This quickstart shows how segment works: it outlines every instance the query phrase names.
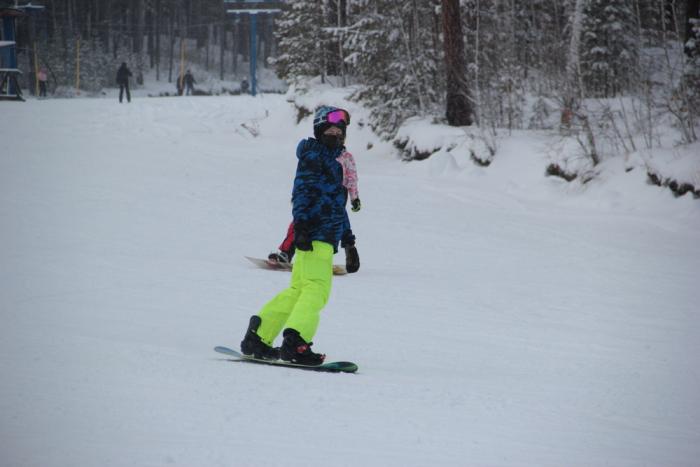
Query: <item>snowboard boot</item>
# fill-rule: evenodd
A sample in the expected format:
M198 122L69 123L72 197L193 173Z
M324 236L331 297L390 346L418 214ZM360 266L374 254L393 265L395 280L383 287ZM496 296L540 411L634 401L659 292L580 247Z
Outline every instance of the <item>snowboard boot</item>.
M250 319L249 326L240 347L243 354L247 356L253 356L254 358L268 360L276 360L280 358L280 352L279 348L274 348L264 343L256 333L261 323L261 318L254 314Z
M298 364L314 366L321 365L325 358L325 354L318 354L311 351L312 342L306 342L295 329L288 328L283 331L284 340L280 350L280 358L286 361Z
M277 263L285 264L289 264L291 262L291 258L289 254L283 251L278 251L280 252L274 252L269 255L268 256L268 260Z
M358 271L360 267L360 261L358 252L356 247L354 245L345 247L346 259L346 269L348 273L354 273Z

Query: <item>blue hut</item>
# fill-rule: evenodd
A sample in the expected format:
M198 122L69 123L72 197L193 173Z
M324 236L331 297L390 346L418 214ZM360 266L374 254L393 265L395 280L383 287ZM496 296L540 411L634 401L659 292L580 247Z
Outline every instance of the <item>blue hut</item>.
M12 8L0 8L0 100L23 100L18 78L21 72L17 67L16 31L15 19L26 15L20 9Z

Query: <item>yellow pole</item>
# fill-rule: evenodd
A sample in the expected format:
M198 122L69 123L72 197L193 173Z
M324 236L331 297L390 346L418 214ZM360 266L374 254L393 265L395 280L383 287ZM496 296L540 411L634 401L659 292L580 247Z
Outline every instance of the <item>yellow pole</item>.
M35 96L39 98L39 88L38 69L37 50L36 46L36 42L34 42L34 66L35 88Z
M76 94L80 96L80 37L78 37L77 42L77 48L76 57L77 55L76 61L77 65L76 74Z

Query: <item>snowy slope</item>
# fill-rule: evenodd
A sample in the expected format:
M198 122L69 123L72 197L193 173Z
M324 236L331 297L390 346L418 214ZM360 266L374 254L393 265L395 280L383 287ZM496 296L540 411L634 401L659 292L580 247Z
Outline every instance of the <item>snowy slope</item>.
M289 201L297 139L310 135L310 118L296 126L296 110L281 96L138 99L120 106L114 98L1 103L0 114L0 463L3 467L352 465L691 466L700 463L700 293L698 286L700 203L645 184L644 170L627 171L613 160L585 189L543 176L550 142L544 134L518 133L502 141L499 154L487 170L445 153L420 163L403 164L367 130L362 110L354 106L348 144L358 163L363 211L350 214L363 266L357 274L337 278L314 345L332 359L351 359L361 366L358 375L319 374L227 362L211 350L216 345L238 345L250 315L287 284L288 274L254 269L242 256L266 254L281 241L290 218ZM341 91L306 96L306 101L341 100Z

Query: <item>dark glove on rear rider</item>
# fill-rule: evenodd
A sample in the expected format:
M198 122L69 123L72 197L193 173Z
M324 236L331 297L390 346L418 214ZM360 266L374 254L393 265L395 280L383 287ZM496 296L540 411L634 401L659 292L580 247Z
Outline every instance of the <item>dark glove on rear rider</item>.
M352 206L352 211L354 212L358 212L361 208L361 203L359 198L352 200L351 204Z
M294 242L298 250L307 251L312 251L313 247L308 228L305 223L299 222L294 224L294 235L295 237Z
M354 273L358 271L360 267L360 262L359 255L357 249L354 245L345 247L346 257L346 269L348 273Z
M350 246L354 246L356 238L351 229L347 229L343 234L341 240L341 246L342 248L346 248Z

